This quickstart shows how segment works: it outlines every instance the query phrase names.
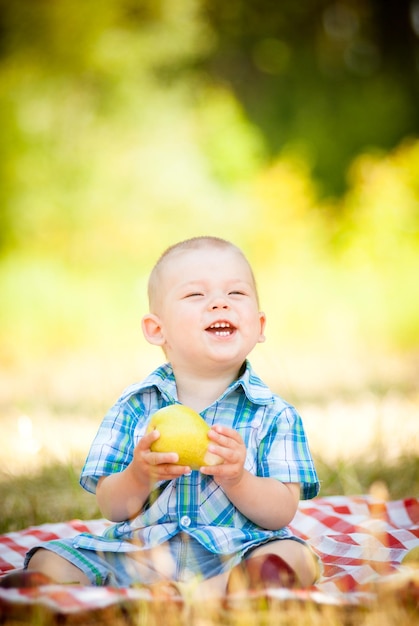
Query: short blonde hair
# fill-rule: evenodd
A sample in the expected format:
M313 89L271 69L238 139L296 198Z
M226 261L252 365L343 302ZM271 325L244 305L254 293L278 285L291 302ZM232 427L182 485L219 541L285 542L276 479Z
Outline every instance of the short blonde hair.
M243 259L247 263L252 279L257 299L258 295L255 278L249 262L240 248L228 240L213 236L197 236L177 243L167 248L158 259L151 272L148 283L148 295L150 311L153 312L157 300L160 283L160 278L165 266L173 257L182 252L189 250L197 250L206 248L223 249L228 249L236 251Z

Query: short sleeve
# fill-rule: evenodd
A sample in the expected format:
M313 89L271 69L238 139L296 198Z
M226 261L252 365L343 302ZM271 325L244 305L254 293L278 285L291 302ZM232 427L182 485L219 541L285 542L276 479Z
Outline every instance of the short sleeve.
M261 475L269 476L285 482L293 483L298 482L301 486L301 499L310 499L316 496L320 489L320 485L301 418L297 411L291 405L287 405L272 422L271 427L263 440L259 449L259 464Z
M98 480L102 476L123 471L132 460L136 438L135 432L141 412L136 411L132 404L125 402L114 405L104 418L93 441L81 474L80 484L89 492L95 493Z

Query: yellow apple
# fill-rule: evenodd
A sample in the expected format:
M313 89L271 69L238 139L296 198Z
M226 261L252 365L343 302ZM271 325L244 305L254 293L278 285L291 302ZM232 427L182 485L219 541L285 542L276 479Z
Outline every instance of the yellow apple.
M220 465L223 461L219 456L208 451L209 440L207 435L210 428L203 418L191 408L181 404L172 404L162 408L152 415L147 428L147 433L156 428L161 435L151 446L151 450L157 452L176 452L179 456L178 465L185 465L197 470L202 466Z

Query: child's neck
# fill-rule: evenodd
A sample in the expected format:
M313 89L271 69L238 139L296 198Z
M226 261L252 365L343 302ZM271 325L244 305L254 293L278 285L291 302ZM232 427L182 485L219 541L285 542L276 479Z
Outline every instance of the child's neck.
M227 388L237 377L238 373L227 373L221 374L216 377L206 378L202 378L193 374L182 375L182 373L175 372L176 382L177 386L178 400L183 404L192 408L197 412L201 412L216 401Z

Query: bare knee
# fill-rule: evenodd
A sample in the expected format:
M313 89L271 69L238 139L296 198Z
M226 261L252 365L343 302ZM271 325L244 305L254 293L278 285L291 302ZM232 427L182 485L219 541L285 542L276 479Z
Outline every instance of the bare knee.
M37 571L47 576L58 583L69 584L69 583L85 585L91 585L91 583L85 574L77 567L59 555L47 549L40 548L32 556L27 566L27 570Z
M316 557L309 547L304 544L294 540L281 540L267 543L254 550L250 558L263 555L274 554L280 557L295 573L299 586L303 587L308 587L314 584L319 577L320 573L319 563Z

